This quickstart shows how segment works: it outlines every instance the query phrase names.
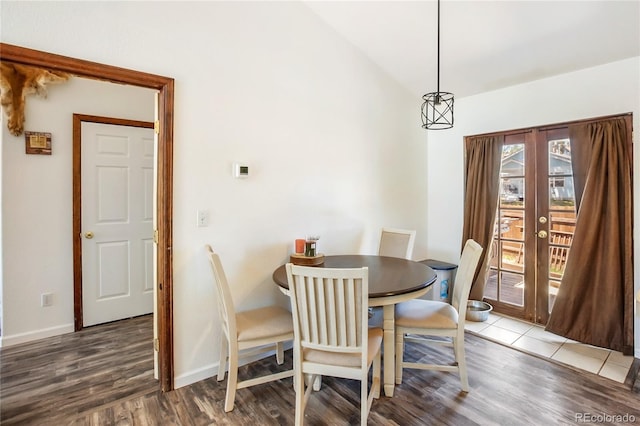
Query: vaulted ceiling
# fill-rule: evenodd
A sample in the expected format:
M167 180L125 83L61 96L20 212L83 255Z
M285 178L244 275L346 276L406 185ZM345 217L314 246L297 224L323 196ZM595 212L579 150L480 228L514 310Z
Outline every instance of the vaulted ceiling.
M441 27L440 40L440 90L454 93L458 98L640 55L640 0L526 1L442 0L440 8ZM437 82L437 2L433 0L411 1L304 1L315 13L401 84L418 97L427 92L435 91Z

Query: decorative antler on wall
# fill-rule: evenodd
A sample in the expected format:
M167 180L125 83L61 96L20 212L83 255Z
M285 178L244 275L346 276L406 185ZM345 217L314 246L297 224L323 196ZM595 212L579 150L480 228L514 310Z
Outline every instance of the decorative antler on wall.
M23 133L25 117L24 112L26 96L34 93L39 96L46 97L47 91L45 86L49 83L60 83L68 80L72 76L67 73L11 63L3 62L0 65L1 76L0 79L0 103L5 110L8 119L7 126L11 134L18 136Z

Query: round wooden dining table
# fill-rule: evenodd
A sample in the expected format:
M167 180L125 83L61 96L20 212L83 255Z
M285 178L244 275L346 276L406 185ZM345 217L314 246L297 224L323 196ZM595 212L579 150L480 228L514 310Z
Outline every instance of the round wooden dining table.
M370 255L336 255L324 257L324 264L315 267L336 268L353 268L368 267L369 277L369 307L383 306L383 343L384 347L383 370L383 379L385 395L389 397L393 396L395 383L395 323L394 307L396 303L423 296L436 280L437 276L434 270L420 262L400 258ZM273 273L273 280L284 292L288 294L288 282L285 265L281 265Z

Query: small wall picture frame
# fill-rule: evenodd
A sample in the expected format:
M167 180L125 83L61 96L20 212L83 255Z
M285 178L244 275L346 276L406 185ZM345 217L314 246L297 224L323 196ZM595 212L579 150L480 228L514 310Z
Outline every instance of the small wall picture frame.
M52 143L52 137L51 133L25 131L26 154L52 155L51 141Z

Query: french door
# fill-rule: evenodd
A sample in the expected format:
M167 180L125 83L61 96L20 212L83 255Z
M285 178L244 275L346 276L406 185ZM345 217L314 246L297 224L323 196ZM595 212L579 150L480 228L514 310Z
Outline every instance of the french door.
M500 193L493 238L490 250L490 268L485 289L485 299L494 306L495 311L536 323L546 324L558 290L571 246L576 217L575 198L571 162L571 142L568 136L568 127L547 130L532 130L506 135L502 155L500 178Z

